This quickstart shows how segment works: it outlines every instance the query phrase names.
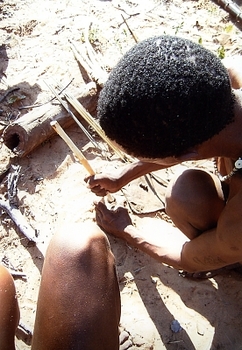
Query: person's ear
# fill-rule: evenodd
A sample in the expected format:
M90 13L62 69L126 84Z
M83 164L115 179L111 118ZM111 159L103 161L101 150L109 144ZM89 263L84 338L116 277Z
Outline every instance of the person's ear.
M176 156L177 159L182 162L194 160L198 160L200 158L198 158L199 156L198 151L194 148L192 149L190 149L185 153L179 156Z

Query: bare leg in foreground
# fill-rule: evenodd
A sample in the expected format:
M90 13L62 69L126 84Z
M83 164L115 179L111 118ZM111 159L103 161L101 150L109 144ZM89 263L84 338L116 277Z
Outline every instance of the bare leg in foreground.
M15 348L14 342L15 334L19 321L19 309L16 294L13 278L5 267L0 265L0 350L14 350Z
M113 255L110 250L109 243L105 235L95 224L75 224L64 229L53 237L47 252L43 268L32 346L32 350L100 350L104 349L111 350L119 349L119 339L120 297L116 275Z

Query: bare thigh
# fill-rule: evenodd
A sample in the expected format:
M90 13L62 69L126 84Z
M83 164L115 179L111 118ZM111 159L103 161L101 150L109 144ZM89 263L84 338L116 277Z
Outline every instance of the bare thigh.
M5 267L0 265L0 350L14 350L15 348L14 341L16 328L17 328L19 320L19 310L15 287L14 282L12 277L8 271Z
M225 205L224 195L222 189L219 179L214 175L199 169L188 169L176 177L174 179L168 186L166 197L166 211L173 221L176 226L188 237L192 239L205 231L216 227L218 219Z
M53 239L50 244L45 258L39 295L32 347L33 350L90 350L114 350L119 348L118 329L120 314L120 298L113 256L106 236L95 224L74 224L67 228L63 228Z

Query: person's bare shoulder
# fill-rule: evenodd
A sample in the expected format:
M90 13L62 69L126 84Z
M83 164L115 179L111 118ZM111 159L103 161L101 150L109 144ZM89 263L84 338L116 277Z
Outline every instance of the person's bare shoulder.
M235 89L238 89L242 87L242 56L238 55L236 55L223 59L222 61L224 65L227 69L230 77L232 87Z

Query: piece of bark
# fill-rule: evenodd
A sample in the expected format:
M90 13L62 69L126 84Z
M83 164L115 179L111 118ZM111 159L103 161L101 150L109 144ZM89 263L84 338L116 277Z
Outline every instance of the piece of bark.
M55 132L49 123L54 120L59 122L63 129L67 128L74 123L73 118L64 110L62 106L58 104L54 105L47 104L32 110L32 111L24 115L13 123L7 126L2 135L4 144L16 155L19 157L23 157L30 153L35 148L55 134ZM88 93L83 96L83 92L78 98L88 111L92 111L96 109L98 95L96 89L94 89L92 83L92 88Z
M0 208L2 208L9 216L15 224L19 230L31 243L36 244L37 242L37 238L35 232L35 231L28 223L18 208L13 205L10 205L8 201L4 200L0 200Z

